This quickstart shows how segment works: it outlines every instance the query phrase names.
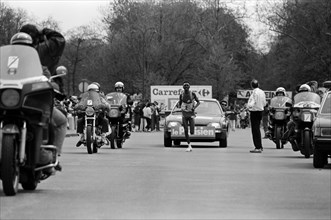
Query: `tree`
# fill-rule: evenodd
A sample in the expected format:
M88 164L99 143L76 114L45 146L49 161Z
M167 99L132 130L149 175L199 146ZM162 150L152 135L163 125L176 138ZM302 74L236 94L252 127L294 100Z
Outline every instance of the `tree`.
M9 7L4 3L0 2L0 46L5 45L10 43L10 40L13 35L18 32L21 27L26 20L27 16L25 11L20 9L16 10L13 9Z

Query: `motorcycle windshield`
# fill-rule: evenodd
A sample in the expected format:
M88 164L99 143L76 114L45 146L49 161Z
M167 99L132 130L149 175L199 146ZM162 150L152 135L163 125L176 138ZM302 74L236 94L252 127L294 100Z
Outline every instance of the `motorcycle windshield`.
M79 104L84 106L84 107L88 106L92 106L96 108L103 103L101 101L100 94L98 92L91 90L92 91L88 91L82 94L81 99Z
M6 80L9 83L15 81L21 81L23 84L25 79L29 79L29 80L43 77L43 73L42 68L40 61L39 56L36 50L32 47L20 45L8 45L0 47L0 80L5 84Z
M321 99L319 95L315 93L311 92L303 92L296 94L294 97L294 107L301 108L318 108L320 107L320 103Z
M273 97L270 101L270 107L273 108L286 108L286 103L292 104L292 100L288 97L284 96L277 96Z
M107 93L106 98L109 104L114 105L126 105L127 103L127 96L123 93L117 92L113 92L108 94Z

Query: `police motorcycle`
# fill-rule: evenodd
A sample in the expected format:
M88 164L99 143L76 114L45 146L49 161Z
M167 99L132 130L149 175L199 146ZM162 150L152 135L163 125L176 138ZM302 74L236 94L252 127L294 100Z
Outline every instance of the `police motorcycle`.
M110 147L115 150L115 143L117 147L118 148L122 148L124 141L129 138L129 132L131 124L130 123L130 119L127 102L127 97L128 96L123 93L119 92L112 92L108 94L107 93L106 98L107 100L110 105L110 110L107 117L109 121L111 129L111 134L107 136L109 141L110 141Z
M317 112L320 107L320 97L318 94L308 91L310 92L300 92L294 96L294 103L292 113L294 122L296 123L295 131L295 135L292 137L290 137L294 143L292 146L293 150L296 151L300 150L301 154L305 156L305 158L309 158L313 153L313 137L312 126L314 121L316 117Z
M57 148L53 144L54 137L52 130L51 120L54 104L55 92L51 82L54 78L66 75L67 69L62 66L56 69L57 75L48 78L43 75L43 71L37 51L32 47L21 45L9 45L0 47L0 176L5 195L10 196L17 195L19 182L24 190L35 190L39 182L46 179L55 173L52 170L56 168L59 162L57 156Z
M269 111L269 127L270 125L271 129L273 132L269 137L269 139L273 141L276 145L276 149L280 149L284 147L284 145L281 140L282 137L287 128L287 124L289 120L291 115L290 106L292 106L292 101L289 97L283 96L275 96L270 100Z
M99 101L97 100L99 96L96 91L89 91L82 96L83 103L79 107L77 113L80 117L84 117L84 130L85 142L83 143L87 148L88 154L97 153L99 148L104 144L101 137L101 131L102 127L101 123L98 123L99 117L103 118L106 113L102 106L101 106Z

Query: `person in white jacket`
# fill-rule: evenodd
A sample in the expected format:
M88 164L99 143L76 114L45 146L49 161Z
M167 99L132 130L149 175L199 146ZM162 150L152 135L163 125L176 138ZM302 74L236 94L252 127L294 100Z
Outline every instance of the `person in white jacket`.
M253 90L253 91L248 101L247 106L250 113L251 128L254 146L256 148L250 151L252 153L261 153L263 150L260 126L264 109L267 103L264 91L259 88L259 84L257 80L253 79L251 82L251 86Z

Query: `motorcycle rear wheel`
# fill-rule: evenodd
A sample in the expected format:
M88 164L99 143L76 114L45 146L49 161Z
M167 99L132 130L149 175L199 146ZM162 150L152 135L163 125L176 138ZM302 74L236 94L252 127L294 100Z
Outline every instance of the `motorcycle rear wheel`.
M19 179L20 173L18 153L18 144L15 139L15 135L9 134L3 134L2 149L2 155L1 172L1 176L3 188L5 195L10 196L16 195L16 194L18 190Z
M86 129L86 142L87 150L88 154L92 154L93 153L92 150L92 135L93 137L92 130L92 126L90 125L88 125Z

